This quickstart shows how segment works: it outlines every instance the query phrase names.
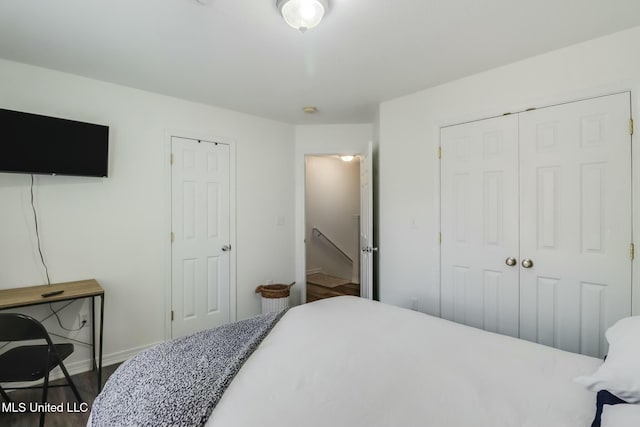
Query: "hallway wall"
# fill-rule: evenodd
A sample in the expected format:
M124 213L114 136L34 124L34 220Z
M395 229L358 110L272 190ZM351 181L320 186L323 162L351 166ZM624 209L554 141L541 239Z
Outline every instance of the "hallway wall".
M346 162L335 156L309 156L305 158L306 172L305 188L306 192L305 206L306 218L305 234L306 244L306 271L319 269L324 273L349 280L357 279L358 275L353 276L354 263L357 271L359 255L359 223L360 201L359 180L360 166L357 158L350 162ZM330 239L351 258L351 262L325 240L313 235L313 227L317 228Z

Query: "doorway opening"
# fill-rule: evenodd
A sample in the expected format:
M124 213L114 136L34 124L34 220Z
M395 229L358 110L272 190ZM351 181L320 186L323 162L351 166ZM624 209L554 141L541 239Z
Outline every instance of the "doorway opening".
M343 295L361 296L360 288L361 178L360 156L316 155L306 155L305 160L305 239L306 273L306 302Z

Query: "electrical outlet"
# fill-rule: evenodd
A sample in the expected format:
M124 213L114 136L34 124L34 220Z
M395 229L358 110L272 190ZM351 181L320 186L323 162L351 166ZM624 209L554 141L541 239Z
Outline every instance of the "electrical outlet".
M79 327L83 327L82 326L87 324L88 322L88 313L84 312L80 312L78 316L78 319Z

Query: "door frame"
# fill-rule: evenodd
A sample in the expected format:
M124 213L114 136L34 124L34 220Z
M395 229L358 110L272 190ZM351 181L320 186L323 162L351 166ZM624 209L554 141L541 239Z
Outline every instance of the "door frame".
M171 146L173 137L212 142L229 145L229 210L230 214L229 223L229 241L232 249L229 254L229 313L231 322L235 322L237 318L237 287L236 278L237 274L236 267L237 258L236 225L236 141L231 138L204 134L198 132L170 129L165 131L165 147L163 161L165 168L165 203L164 207L167 235L164 296L164 340L171 339L172 281L172 256L171 237L172 227L171 204L172 177L171 164Z
M295 181L296 185L295 210L295 273L296 283L300 285L292 288L293 298L292 305L297 305L306 303L306 247L305 242L306 228L306 211L305 207L306 189L306 179L305 160L306 156L316 156L367 155L367 146L374 143L368 139L365 143L356 143L354 148L345 147L343 143L339 146L323 147L319 146L315 147L296 147L295 160ZM374 233L374 244L376 238Z

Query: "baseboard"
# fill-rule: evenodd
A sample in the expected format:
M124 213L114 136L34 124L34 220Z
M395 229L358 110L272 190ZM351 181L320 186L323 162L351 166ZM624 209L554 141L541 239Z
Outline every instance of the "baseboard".
M134 356L138 353L142 351L152 347L165 341L159 341L154 343L153 343L115 353L112 353L106 356L103 356L103 366L108 366L114 364L123 362L129 359Z
M161 341L138 347L106 355L103 355L103 367L122 362L129 359L142 351L161 343ZM87 372L92 370L92 366L91 359L86 359L81 361L77 361L72 363L65 363L66 368L71 376L82 373ZM65 378L60 368L55 368L50 375L50 381ZM37 382L25 383L3 383L10 387L22 387L29 386L40 383L41 381Z
M314 269L309 269L306 271L306 275L316 274L320 273L324 273L323 272L322 268L312 268Z

